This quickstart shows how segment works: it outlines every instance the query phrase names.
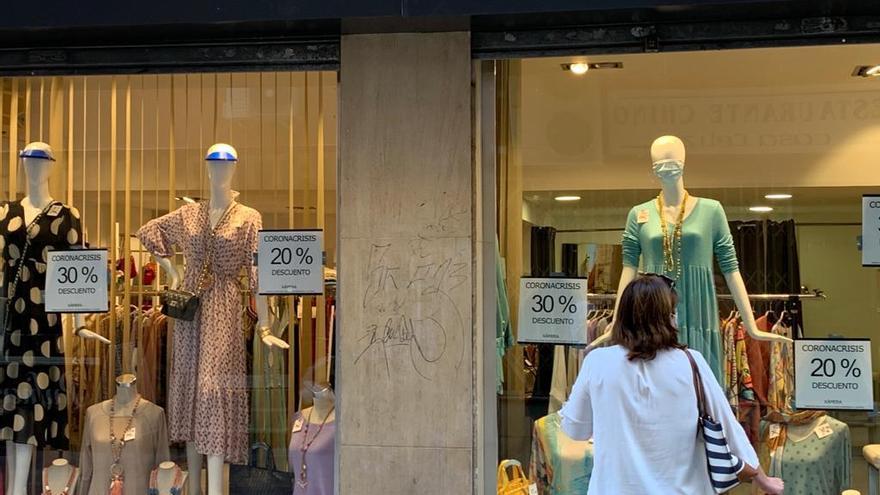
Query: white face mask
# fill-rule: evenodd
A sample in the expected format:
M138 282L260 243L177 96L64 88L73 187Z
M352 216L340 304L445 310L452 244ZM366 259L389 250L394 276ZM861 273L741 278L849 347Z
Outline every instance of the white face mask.
M661 160L654 163L653 168L654 173L662 182L673 182L679 179L683 175L684 163L682 160L669 159L667 160Z

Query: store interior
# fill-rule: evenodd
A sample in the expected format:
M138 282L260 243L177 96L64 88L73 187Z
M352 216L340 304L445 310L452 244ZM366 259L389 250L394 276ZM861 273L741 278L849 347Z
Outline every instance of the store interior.
M871 338L880 324L880 270L862 266L860 250L862 195L880 193L875 151L880 143L880 78L859 76L858 69L880 63L875 45L829 46L525 59L508 62L502 73L502 102L497 124L507 146L499 161L499 231L501 254L505 263L512 316L516 313L517 276L556 273L590 277L591 293L615 293L619 279L621 238L629 209L658 197L659 183L652 171L651 144L663 135L680 136L686 147L684 182L690 195L721 201L730 223L749 294L801 294L795 305L786 298L752 302L756 316L794 309L804 337ZM551 344L515 345L504 354L504 382L499 395L499 459L516 459L545 473L536 459L536 420L555 410L550 377L560 363ZM850 478L836 481L834 494L851 487L867 493L867 473L861 452L863 444L877 442L875 413L828 411L828 415L847 424L852 467ZM720 319L726 318L732 309L723 281L718 284ZM613 298L591 300L599 311L613 306ZM880 345L872 344L873 363L880 357ZM544 481L541 493L556 493Z

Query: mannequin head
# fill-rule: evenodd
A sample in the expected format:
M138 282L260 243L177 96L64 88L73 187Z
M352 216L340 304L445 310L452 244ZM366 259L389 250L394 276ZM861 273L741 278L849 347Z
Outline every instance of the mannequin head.
M205 162L207 170L208 178L211 183L212 188L227 190L231 189L232 184L232 180L234 176L238 159L236 150L230 145L222 143L218 143L210 147L207 152L205 158Z
M654 173L664 185L672 185L677 183L682 177L684 171L685 161L685 147L683 142L679 137L666 135L658 138L652 143L651 152Z
M25 147L19 154L20 159L30 184L43 184L47 183L50 175L52 166L55 161L54 154L51 147L47 144L42 142L32 142Z
M311 394L313 398L313 404L319 406L332 406L335 402L335 394L330 384L326 382L320 382L316 383L306 382L305 387Z

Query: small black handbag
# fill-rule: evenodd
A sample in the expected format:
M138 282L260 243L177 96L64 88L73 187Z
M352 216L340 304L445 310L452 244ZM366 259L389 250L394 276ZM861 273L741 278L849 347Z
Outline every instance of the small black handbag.
M230 466L229 486L231 495L290 495L293 489L294 474L276 470L274 457L270 447L265 443L259 442L252 445L249 465L234 465ZM266 462L266 468L257 467L259 454L261 450L265 452Z
M177 289L165 289L160 296L160 301L162 305L162 313L172 318L187 321L193 321L200 304L200 299L195 293L188 291Z

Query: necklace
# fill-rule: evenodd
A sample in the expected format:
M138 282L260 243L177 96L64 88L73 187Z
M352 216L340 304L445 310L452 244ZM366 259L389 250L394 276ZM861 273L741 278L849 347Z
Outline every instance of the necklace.
M183 473L179 466L175 466L174 470L175 474L173 480L172 485L169 489L170 495L180 495L182 492L182 487L181 485ZM159 495L158 480L157 482L159 469L155 469L151 471L150 483L148 489L148 495Z
M660 219L663 238L664 261L663 270L668 274L675 274L675 280L680 280L682 273L682 233L683 223L687 202L689 198L689 193L685 190L679 211L676 224L671 233L669 231L668 225L664 211L664 201L662 191L657 198L657 206Z
M70 489L74 482L78 472L78 469L75 467L71 467L69 477L65 486L63 490L56 495L68 495ZM54 495L49 485L48 476L49 468L44 468L42 476L43 480L44 490L42 495Z
M301 449L301 460L300 475L297 484L302 488L308 487L307 468L306 459L308 451L311 446L320 434L324 427L329 417L335 411L335 405L325 416L316 433L310 441L308 438L308 432L312 413L314 410L314 406L310 411L304 427L303 436L303 443Z
M124 468L120 463L123 451L126 444L125 436L132 426L142 397L138 395L133 408L132 413L123 431L123 437L121 441L118 440L113 428L113 419L115 415L117 406L115 397L111 403L111 409L109 419L110 443L113 462L110 467L110 495L121 495L124 481Z

